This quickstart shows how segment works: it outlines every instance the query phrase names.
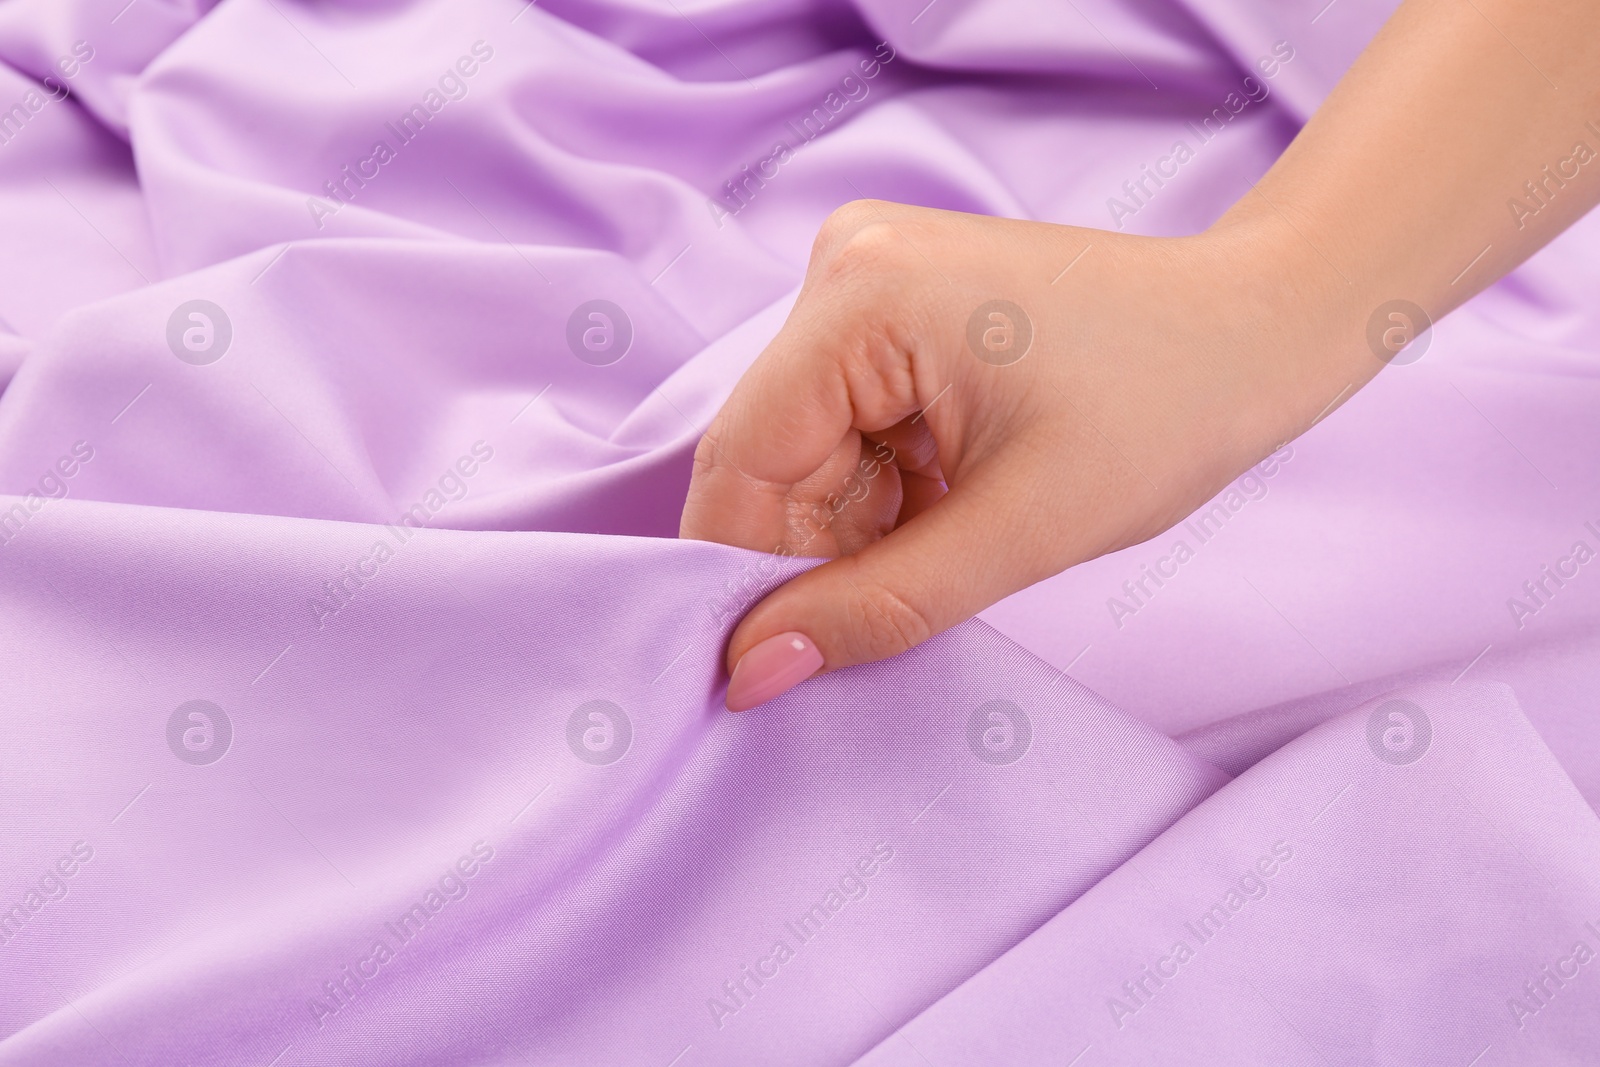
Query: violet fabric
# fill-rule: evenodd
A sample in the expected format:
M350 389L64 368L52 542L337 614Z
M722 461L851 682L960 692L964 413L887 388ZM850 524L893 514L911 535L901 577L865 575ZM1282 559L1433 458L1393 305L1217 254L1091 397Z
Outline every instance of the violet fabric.
M1268 166L1387 15L1384 3L1214 0L739 2L5 0L0 6L0 786L0 1064L645 1064L1578 1064L1600 1062L1600 419L1600 222L1588 219L1434 330L1429 345L1170 533L1042 583L902 658L821 677L745 716L721 710L725 638L746 607L806 563L674 538L694 443L739 375L781 325L826 212L857 196L1166 235L1201 229ZM1148 166L1177 174L1133 194Z

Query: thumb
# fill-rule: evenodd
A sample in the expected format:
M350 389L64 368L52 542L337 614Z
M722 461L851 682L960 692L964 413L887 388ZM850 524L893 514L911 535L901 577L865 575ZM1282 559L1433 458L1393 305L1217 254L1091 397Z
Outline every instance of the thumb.
M836 559L801 575L772 592L744 618L731 637L728 661L732 666L726 706L739 712L773 699L818 672L888 658L917 645L1048 574L1038 571L1040 552L1026 544L1034 503L1017 488L1034 483L1022 469L1024 457L1014 453L991 457L932 506L885 537L853 555Z

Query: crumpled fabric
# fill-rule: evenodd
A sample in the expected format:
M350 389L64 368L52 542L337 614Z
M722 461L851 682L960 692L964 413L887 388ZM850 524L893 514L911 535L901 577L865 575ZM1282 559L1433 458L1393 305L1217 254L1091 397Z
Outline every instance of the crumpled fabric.
M1257 0L828 2L7 0L0 11L0 655L0 1064L1150 1064L1582 1064L1600 1059L1600 611L1598 223L1590 217L1433 330L1427 345L1169 533L1043 582L902 657L820 677L748 715L722 711L725 640L744 609L811 563L674 538L695 442L740 374L782 324L822 218L859 196L1159 235L1203 229L1269 165L1389 13L1381 1L1290 8ZM1193 150L1166 185L1126 191L1182 140Z

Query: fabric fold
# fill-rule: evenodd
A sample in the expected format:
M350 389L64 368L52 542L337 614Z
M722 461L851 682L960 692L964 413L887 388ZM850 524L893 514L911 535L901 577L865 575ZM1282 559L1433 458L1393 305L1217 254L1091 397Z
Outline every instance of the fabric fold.
M1600 984L1592 973L1600 946L1600 825L1502 685L1431 683L1389 692L1312 730L1238 776L1062 913L858 1062L865 1065L1066 1062L1116 1064L1191 1063L1582 1064L1600 1047Z
M49 707L12 750L25 775L7 781L3 808L21 837L13 869L42 871L80 839L94 852L62 895L8 939L8 1030L0 1062L171 1062L205 1046L214 1055L269 1058L290 1043L306 1058L344 1062L611 1062L693 1046L700 1063L821 1062L851 1058L1058 911L1226 779L975 621L894 662L828 674L754 714L732 716L719 708L729 595L751 596L806 565L696 542L409 529L388 555L397 528L66 501L53 501L0 555L12 602L38 625L4 652L12 707ZM441 974L493 995L448 995ZM476 872L439 883L463 856Z

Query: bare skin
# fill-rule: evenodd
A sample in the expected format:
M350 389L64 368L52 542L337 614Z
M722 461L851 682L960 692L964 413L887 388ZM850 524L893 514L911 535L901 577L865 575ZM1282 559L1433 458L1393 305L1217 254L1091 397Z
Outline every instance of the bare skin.
M1408 300L1435 321L1535 253L1600 199L1600 5L1591 0L1406 0L1267 175L1211 228L1193 237L1155 238L866 201L844 205L821 228L798 301L781 331L743 377L698 446L681 536L832 560L782 585L746 615L730 639L727 662L734 674L745 652L775 636L803 635L828 670L894 656L1040 579L1166 531L1250 466L1324 417L1371 379L1420 324L1388 305ZM1022 310L981 319L970 345L968 320L995 298ZM1032 345L1013 359L1030 323Z

